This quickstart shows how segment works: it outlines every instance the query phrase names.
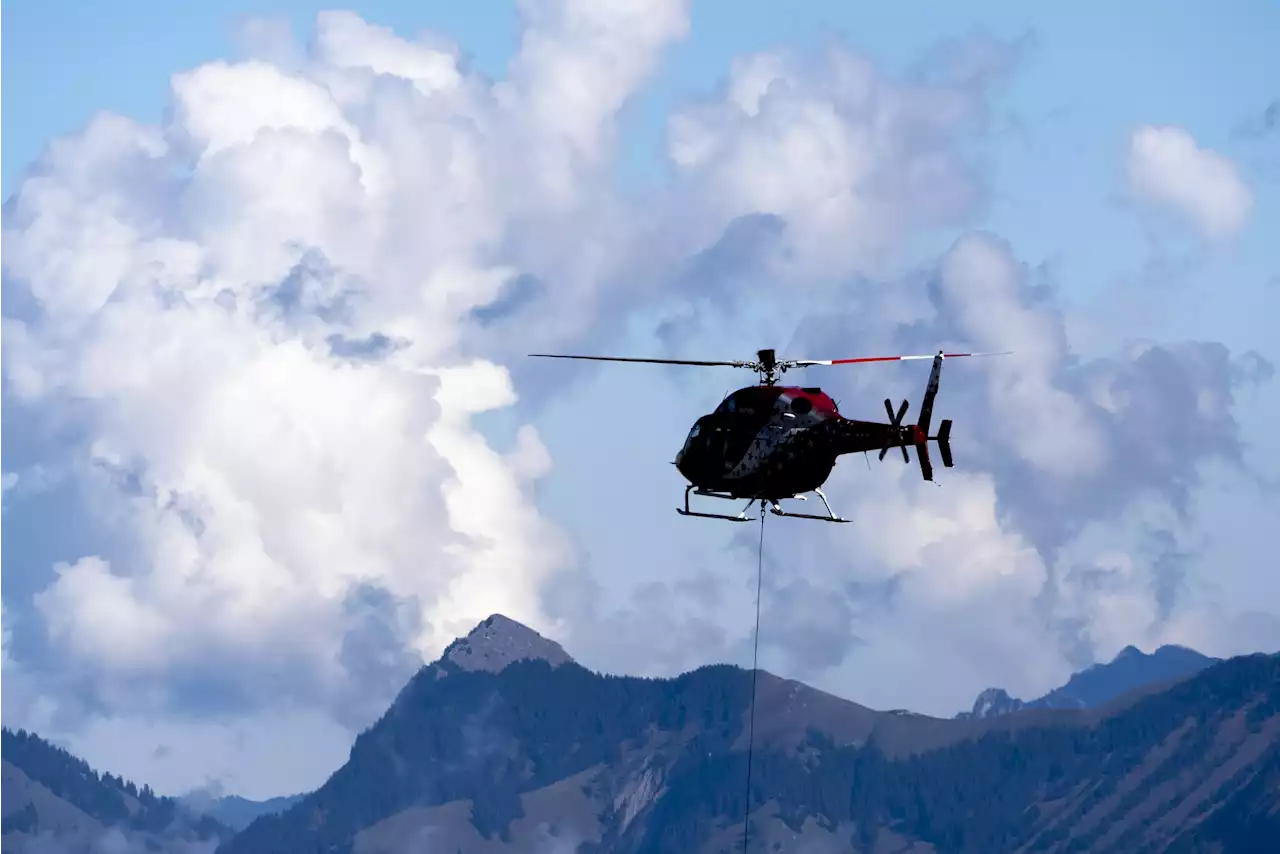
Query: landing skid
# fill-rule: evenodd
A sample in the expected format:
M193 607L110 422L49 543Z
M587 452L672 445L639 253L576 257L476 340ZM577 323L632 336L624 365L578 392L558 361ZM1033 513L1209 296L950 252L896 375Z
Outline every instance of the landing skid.
M759 517L747 517L747 512L758 499L753 498L749 500L747 504L739 514L735 515L705 513L692 511L689 506L689 498L690 492L696 489L691 485L685 489L684 508L676 508L677 513L684 516L719 519L736 522L746 522ZM696 494L709 497L727 500L741 499L740 497L725 493L697 489Z
M838 523L848 523L852 521L835 515L824 493L819 489L813 490L822 501L827 511L827 515L808 514L783 511L776 500L751 498L739 514L735 515L707 513L692 511L689 506L689 496L691 492L703 496L726 500L740 500L741 496L701 489L696 489L691 485L685 489L685 505L683 509L676 507L677 513L683 516L719 519L736 522L745 522L759 517L748 517L747 513L758 500L762 505L767 501L773 514L778 516L808 519ZM800 494L791 497L800 500L807 500L807 496Z
M770 501L770 510L775 515L796 518L803 518L838 523L849 523L851 520L836 516L832 510L824 493L819 489L813 490L821 499L827 511L827 515L807 514L783 511L776 501ZM801 500L808 500L806 495L796 495L791 497Z

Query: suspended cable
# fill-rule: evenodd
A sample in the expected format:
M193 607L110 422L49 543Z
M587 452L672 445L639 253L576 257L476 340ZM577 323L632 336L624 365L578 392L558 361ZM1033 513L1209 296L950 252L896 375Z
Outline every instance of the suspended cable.
M749 733L746 782L746 798L743 840L743 854L747 854L748 849L751 806L751 783L754 740L754 723L757 679L758 675L758 659L762 582L764 528L766 513L765 501L760 501L760 528L758 550L757 586L751 696L749 720Z

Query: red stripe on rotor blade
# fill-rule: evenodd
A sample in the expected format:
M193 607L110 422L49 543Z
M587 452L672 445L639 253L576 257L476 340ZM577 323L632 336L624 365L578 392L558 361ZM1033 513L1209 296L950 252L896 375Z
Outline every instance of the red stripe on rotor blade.
M867 357L832 360L830 365L843 364L903 360L919 360L935 358L936 354L911 355ZM983 355L1002 355L1006 353L943 353L944 358L950 358Z
M830 364L835 365L840 364L861 363L915 359L934 358L931 354L930 356L895 356L867 357L843 359L832 360Z

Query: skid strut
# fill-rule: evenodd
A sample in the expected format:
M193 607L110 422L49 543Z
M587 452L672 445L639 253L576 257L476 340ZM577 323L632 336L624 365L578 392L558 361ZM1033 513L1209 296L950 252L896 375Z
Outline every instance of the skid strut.
M849 523L851 520L836 516L832 510L827 498L821 489L812 490L819 496L828 514L824 515L799 513L784 511L775 499L750 498L741 512L735 515L708 513L693 511L689 505L689 493L725 500L740 500L741 496L697 488L691 485L686 487L683 508L675 508L680 515L694 517L719 519L736 522L745 522L757 517L750 517L746 514L758 500L762 506L767 503L771 512L775 515L793 518L811 519L839 523ZM799 494L790 497L800 500L807 500L807 495Z
M770 501L770 510L775 515L796 518L812 519L838 523L847 523L851 520L836 516L832 510L826 497L820 488L813 490L821 499L827 512L826 516L811 514L795 513L782 510L777 501ZM805 495L797 495L792 497L802 500L808 500Z

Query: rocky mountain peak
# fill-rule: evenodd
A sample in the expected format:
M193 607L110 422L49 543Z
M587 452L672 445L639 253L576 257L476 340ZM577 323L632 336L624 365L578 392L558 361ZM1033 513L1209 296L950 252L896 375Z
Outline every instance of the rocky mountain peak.
M989 688L979 695L971 712L961 712L956 717L961 719L993 717L1026 708L1086 708L1098 706L1139 688L1194 674L1219 661L1189 648L1175 645L1164 645L1149 654L1132 645L1127 645L1109 663L1098 662L1072 675L1067 683L1036 699L1025 701L1010 697L1003 689Z
M545 638L532 629L501 614L493 614L480 623L465 637L457 639L447 647L440 661L446 662L461 670L499 672L514 661L543 659L555 666L571 662L571 658L558 643Z
M1123 661L1127 659L1140 659L1149 657L1134 645L1127 645L1113 659L1112 663Z
M971 712L959 714L958 718L984 719L1010 713L1024 707L1023 701L1012 697L1003 689L997 688L988 688L980 693L975 701Z

